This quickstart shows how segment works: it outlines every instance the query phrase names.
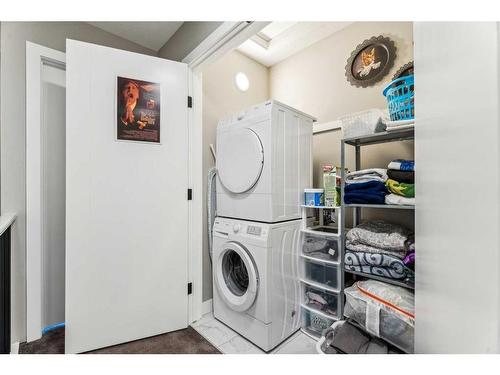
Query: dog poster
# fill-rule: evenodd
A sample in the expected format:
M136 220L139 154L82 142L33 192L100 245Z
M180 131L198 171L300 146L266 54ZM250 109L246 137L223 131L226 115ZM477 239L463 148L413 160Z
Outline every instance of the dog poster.
M117 139L121 140L160 143L160 85L161 84L123 77L117 77Z

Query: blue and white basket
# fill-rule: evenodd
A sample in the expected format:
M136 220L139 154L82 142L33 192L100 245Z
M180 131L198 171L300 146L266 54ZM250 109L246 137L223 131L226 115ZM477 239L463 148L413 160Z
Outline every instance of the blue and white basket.
M411 120L414 119L414 75L409 75L398 78L390 83L383 91L384 96L387 98L390 117L391 121Z

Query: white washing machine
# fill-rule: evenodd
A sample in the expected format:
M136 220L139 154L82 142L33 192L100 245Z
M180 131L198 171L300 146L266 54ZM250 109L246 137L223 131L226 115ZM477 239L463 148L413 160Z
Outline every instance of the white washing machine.
M304 188L312 187L312 126L314 118L276 101L267 101L220 121L217 128L217 216L272 223L300 218L300 207Z
M215 318L221 321L265 351L270 351L300 328L300 287L298 279L298 240L300 232L300 220L271 224L267 224L217 217L214 224L213 241L213 282L214 286L213 305Z

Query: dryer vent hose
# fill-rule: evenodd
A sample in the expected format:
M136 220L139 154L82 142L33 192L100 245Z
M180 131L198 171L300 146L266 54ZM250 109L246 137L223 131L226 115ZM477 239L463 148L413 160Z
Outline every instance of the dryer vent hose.
M208 241L208 245L210 260L212 260L213 246L213 227L216 215L216 180L217 170L214 166L208 171L207 182L207 227Z

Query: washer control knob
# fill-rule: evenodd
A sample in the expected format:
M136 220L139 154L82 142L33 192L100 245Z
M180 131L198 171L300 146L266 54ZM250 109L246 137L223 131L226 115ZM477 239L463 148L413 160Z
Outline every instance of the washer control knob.
M235 224L234 223L233 228L234 233L238 233L240 229L240 224Z

